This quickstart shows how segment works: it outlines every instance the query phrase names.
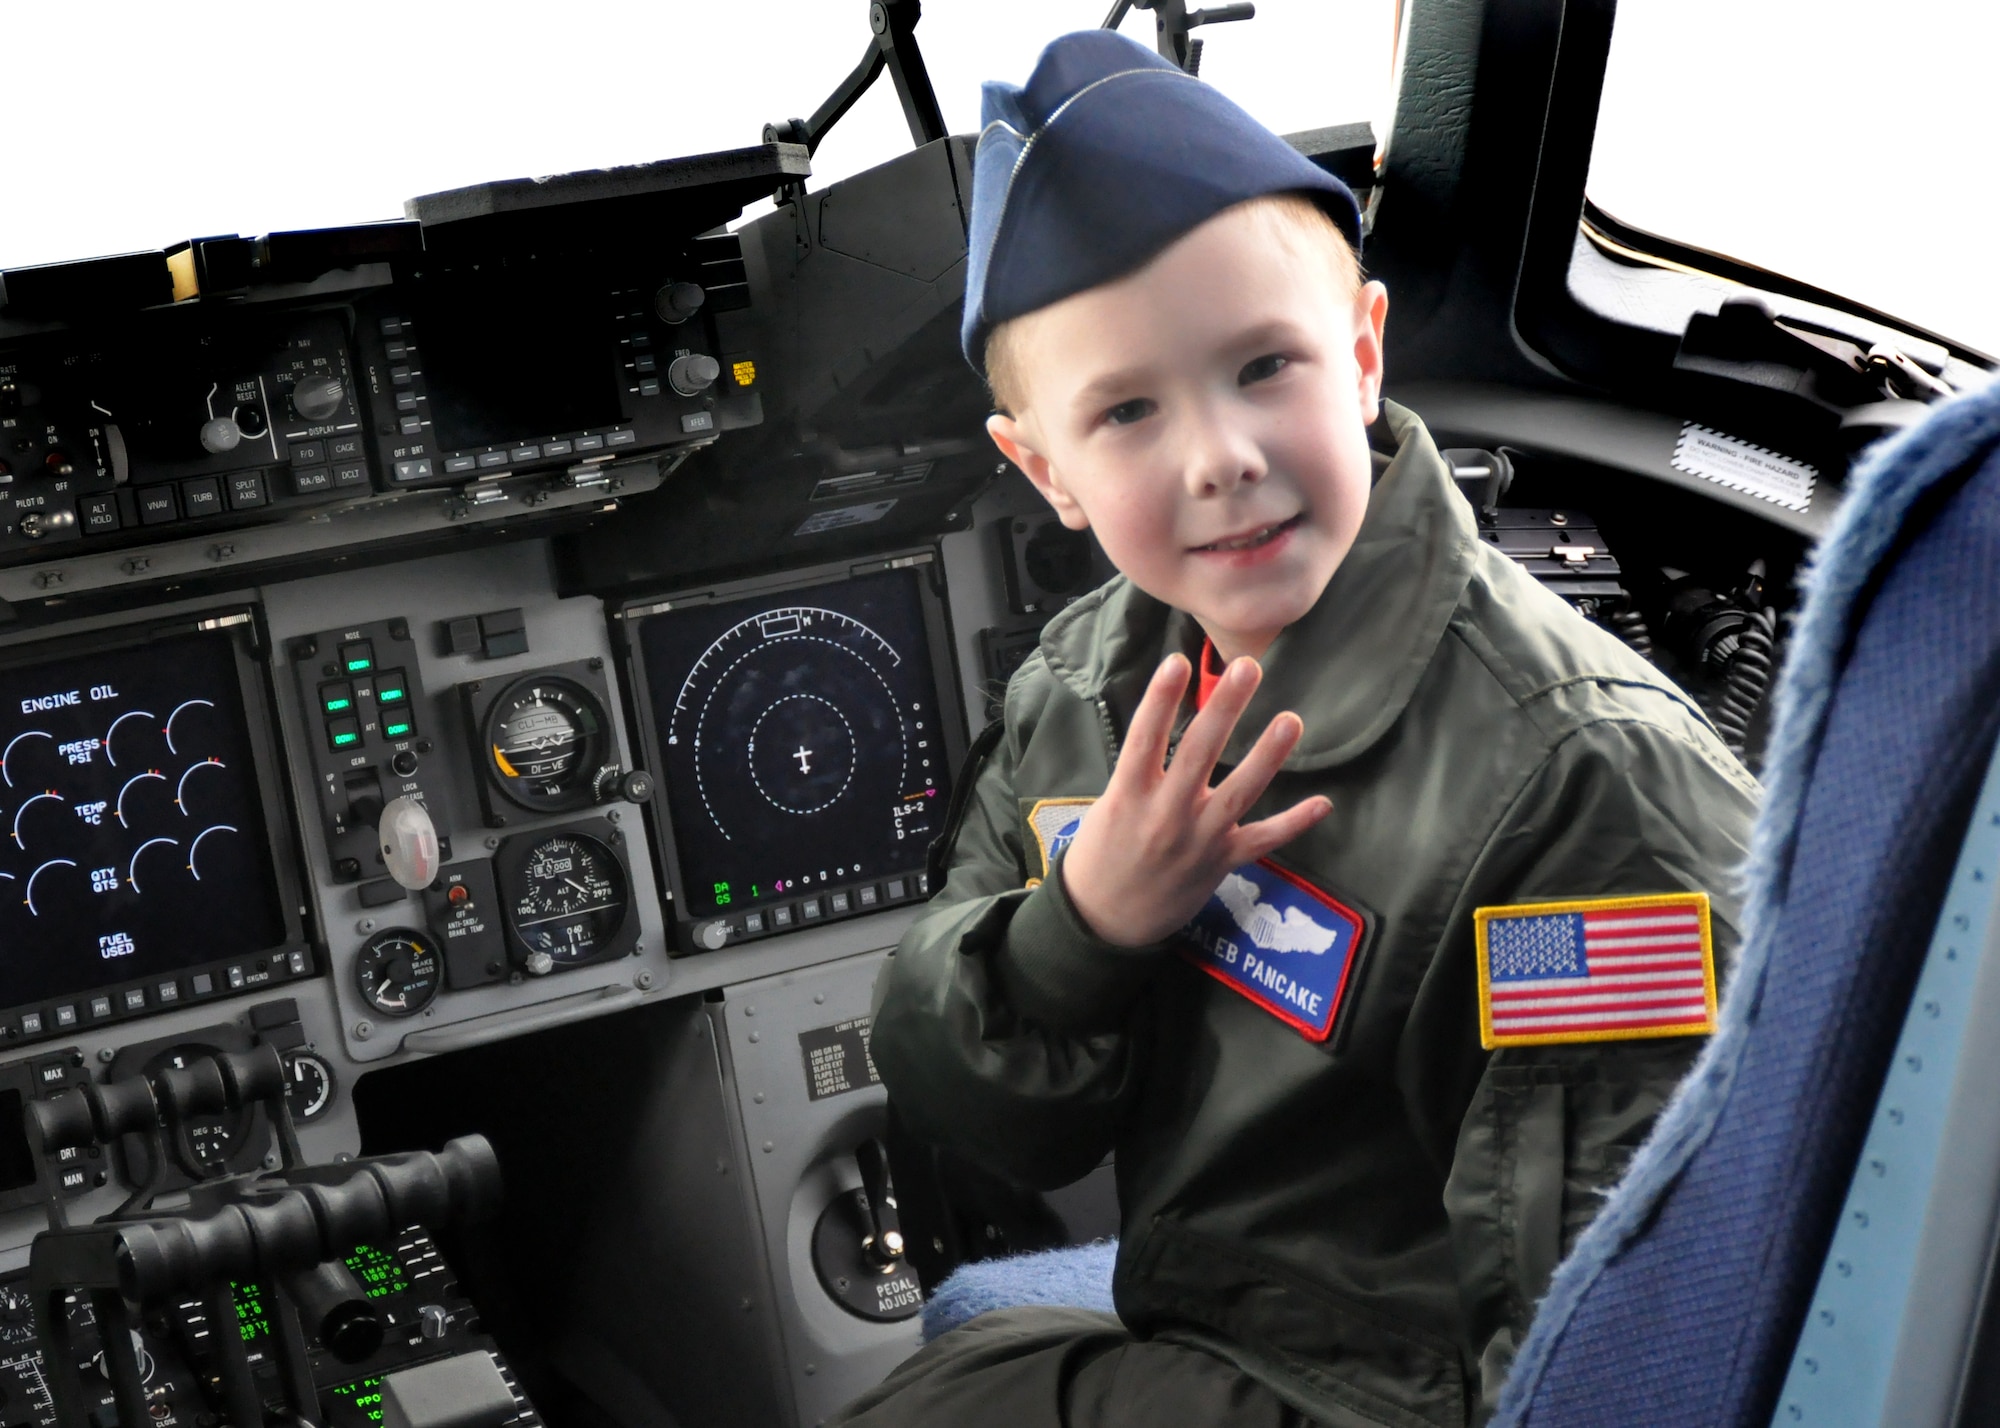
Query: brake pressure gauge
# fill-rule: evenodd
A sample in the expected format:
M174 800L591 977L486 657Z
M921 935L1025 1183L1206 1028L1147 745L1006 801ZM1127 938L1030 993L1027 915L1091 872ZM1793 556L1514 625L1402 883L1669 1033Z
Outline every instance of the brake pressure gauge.
M434 998L440 985L442 968L441 956L428 934L394 927L374 934L361 948L356 961L356 975L360 991L370 1007L384 1016L401 1017L420 1013Z

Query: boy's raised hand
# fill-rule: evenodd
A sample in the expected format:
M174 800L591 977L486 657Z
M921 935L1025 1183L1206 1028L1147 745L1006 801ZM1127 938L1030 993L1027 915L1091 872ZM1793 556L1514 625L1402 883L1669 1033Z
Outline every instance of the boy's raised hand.
M1303 733L1300 717L1287 711L1275 717L1237 768L1219 786L1209 787L1217 760L1261 679L1261 667L1250 657L1233 660L1206 705L1190 723L1168 768L1168 741L1192 666L1177 653L1164 661L1147 687L1106 790L1091 809L1062 859L1062 878L1070 902L1089 927L1107 943L1136 947L1158 942L1179 929L1200 910L1227 873L1288 843L1326 815L1332 804L1324 797L1312 797L1268 818L1239 827L1239 820L1261 795Z

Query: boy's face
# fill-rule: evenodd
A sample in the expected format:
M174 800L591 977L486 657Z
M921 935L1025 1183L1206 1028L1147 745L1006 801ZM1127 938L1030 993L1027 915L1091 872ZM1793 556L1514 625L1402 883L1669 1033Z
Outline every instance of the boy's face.
M1309 611L1350 549L1365 512L1373 472L1364 429L1378 416L1387 294L1377 282L1348 293L1327 242L1261 204L1232 208L1192 230L1135 273L1028 314L1009 336L1023 389L1017 415L989 418L991 436L1072 529L1093 529L1112 562L1147 593L1195 617L1225 657L1261 655L1280 631Z

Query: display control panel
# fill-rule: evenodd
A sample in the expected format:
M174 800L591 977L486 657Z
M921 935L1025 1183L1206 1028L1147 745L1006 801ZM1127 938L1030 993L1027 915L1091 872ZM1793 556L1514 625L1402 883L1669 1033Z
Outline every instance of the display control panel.
M668 813L655 823L675 901L680 951L691 953L795 931L927 897L926 849L942 823L964 742L955 689L938 674L951 668L943 603L929 551L851 567L635 603L619 612L636 670L632 679L649 766L661 773Z
M429 713L420 683L416 651L408 620L396 618L295 637L287 646L292 672L307 712L308 742L334 879L345 883L383 876L383 859L376 832L385 806L406 795L430 807L434 821L444 821L434 780L426 778L424 763L435 745L421 728Z
M115 549L169 536L275 519L291 509L372 491L372 467L340 313L303 313L215 318L198 331L185 322L96 343L61 336L0 351L0 556L81 542L92 549Z

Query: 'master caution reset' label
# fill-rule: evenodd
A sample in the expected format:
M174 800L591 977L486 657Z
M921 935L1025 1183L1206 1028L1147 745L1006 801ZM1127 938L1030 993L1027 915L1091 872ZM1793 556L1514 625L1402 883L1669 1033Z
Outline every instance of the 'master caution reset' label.
M1313 1040L1324 1041L1331 1032L1364 927L1360 915L1297 876L1266 861L1245 865L1224 878L1214 895L1183 931L1189 959L1197 966Z

